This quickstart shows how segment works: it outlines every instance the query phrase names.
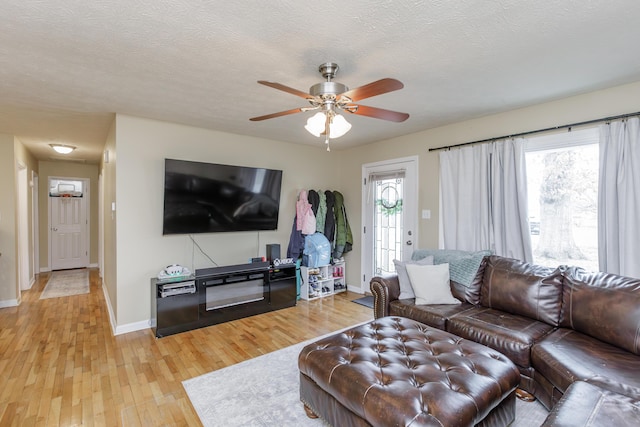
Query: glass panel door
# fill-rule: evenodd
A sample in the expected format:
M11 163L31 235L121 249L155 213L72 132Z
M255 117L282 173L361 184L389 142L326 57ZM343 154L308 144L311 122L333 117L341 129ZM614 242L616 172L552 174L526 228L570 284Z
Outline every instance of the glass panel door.
M395 271L393 259L403 259L403 224L404 176L393 178L382 178L372 183L374 190L374 229L375 233L374 246L374 274L379 275Z
M414 242L417 245L417 164L418 160L416 156L363 165L363 176L362 209L363 214L362 247L362 289L367 292L372 277L395 271L394 259L407 261L412 256Z

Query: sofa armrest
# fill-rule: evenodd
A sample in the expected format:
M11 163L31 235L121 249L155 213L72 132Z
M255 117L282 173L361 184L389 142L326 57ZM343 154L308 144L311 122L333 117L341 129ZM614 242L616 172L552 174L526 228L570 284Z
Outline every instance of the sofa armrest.
M374 297L374 319L389 316L389 306L390 302L398 299L400 293L400 289L398 277L395 273L384 277L378 276L371 279L370 285L370 289Z

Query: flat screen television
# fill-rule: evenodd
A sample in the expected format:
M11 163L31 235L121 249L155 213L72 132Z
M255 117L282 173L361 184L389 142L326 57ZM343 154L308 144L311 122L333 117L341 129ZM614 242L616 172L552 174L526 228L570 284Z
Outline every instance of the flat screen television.
M163 235L264 230L276 230L278 225L279 206L281 189L282 171L269 169L169 159L165 159L164 192Z

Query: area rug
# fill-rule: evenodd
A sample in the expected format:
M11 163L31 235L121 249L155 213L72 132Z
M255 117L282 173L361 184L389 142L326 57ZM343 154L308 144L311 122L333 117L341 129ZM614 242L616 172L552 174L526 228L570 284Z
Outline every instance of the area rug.
M308 418L299 399L299 376L297 362L298 354L305 345L318 339L314 339L194 378L182 383L204 427L224 426L229 427L242 426L268 427L278 426L319 427L327 425L321 420ZM516 400L516 421L511 425L517 427L540 427L548 413L539 402L524 402Z
M42 299L62 297L89 293L89 271L86 269L76 269L72 270L62 270L53 272L50 277L40 297Z
M365 306L369 308L373 308L374 304L374 297L372 296L366 296L353 300L352 301L352 302Z

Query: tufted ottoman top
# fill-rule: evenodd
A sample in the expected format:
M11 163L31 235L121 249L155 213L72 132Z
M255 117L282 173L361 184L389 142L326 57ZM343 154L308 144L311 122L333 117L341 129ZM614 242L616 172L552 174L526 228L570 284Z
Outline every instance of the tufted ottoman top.
M305 347L299 355L299 370L325 391L358 416L375 425L475 425L514 391L521 377L514 364L503 355L489 348L406 318L396 317L385 317L320 340Z

